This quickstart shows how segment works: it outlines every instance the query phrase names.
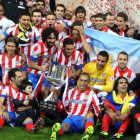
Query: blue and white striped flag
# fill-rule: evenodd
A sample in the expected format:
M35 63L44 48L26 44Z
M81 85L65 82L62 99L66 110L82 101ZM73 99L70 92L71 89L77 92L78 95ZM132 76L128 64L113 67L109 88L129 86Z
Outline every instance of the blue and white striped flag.
M118 53L122 51L124 51L128 53L129 57L128 68L129 68L133 71L137 73L140 73L140 41L133 39L119 36L112 34L107 33L95 30L89 28L85 28L85 35L89 36L92 42L93 48L93 50L91 54L90 55L90 60L97 59L97 55L99 51L104 50L108 51L109 55L110 54L112 62L111 65L117 65L117 61L116 63Z

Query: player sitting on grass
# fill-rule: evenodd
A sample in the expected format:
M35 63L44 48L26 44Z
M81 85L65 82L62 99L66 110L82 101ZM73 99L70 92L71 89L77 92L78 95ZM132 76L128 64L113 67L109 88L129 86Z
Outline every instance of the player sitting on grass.
M81 139L84 140L88 140L89 136L93 134L94 130L94 114L98 117L99 115L99 101L97 95L93 92L95 91L91 91L88 87L90 81L90 77L89 74L85 73L81 73L78 80L77 87L70 90L69 90L67 94L64 102L66 107L67 106L69 105L69 111L68 116L67 118L63 120L62 124L58 123L54 124L53 128L52 126L52 131L51 140L56 140L56 136L58 131L58 135L63 135L65 132L72 133L84 132L85 129L85 136ZM95 113L93 114L92 112L92 108L93 108Z
M13 122L12 124L17 126L22 124L26 118L30 117L33 121L33 122L35 125L35 127L28 132L31 133L35 133L35 132L43 127L44 123L43 119L38 119L37 115L36 114L36 110L35 112L34 108L38 107L38 101L31 95L33 91L32 83L26 80L24 80L20 86L21 87L19 87L22 92L20 92L14 97L13 102L16 112L16 117ZM30 108L26 110L22 110L22 106L24 109L24 107L28 107Z
M106 112L103 117L102 122L102 131L99 136L99 138L100 140L108 138L108 134L109 126L111 131L114 130L116 130L117 133L110 139L114 140L118 140L121 138L128 127L130 123L130 116L129 118L131 108L137 104L138 103L138 99L137 96L129 96L128 93L128 80L124 77L119 77L116 82L114 87L114 91L113 92L108 94L105 99L104 104L106 110L104 111Z

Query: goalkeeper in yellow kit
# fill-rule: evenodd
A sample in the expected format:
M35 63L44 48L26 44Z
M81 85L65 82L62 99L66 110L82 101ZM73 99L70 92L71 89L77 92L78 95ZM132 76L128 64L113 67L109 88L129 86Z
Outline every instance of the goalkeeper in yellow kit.
M85 65L84 67L84 71L88 73L90 76L90 88L97 92L97 93L102 94L97 96L101 97L99 96L106 96L107 92L111 92L113 90L114 78L114 71L112 67L107 63L109 59L109 54L105 51L100 51L97 56L97 58L96 62L92 61Z

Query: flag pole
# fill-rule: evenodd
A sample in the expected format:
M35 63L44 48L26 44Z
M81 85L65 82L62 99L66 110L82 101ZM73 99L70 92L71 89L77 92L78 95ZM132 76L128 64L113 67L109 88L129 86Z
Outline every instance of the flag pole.
M99 9L103 14L105 14L101 8L97 3L95 0L92 0L94 3Z

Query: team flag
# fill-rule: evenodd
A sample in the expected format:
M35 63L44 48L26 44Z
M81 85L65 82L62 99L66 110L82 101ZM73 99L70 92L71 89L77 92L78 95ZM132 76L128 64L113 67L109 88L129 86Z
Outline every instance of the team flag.
M111 59L111 65L115 66L116 64L117 66L117 61L116 63L118 53L122 51L123 51L127 52L129 56L129 60L128 67L129 68L133 71L137 73L139 73L140 67L140 41L130 38L128 38L116 35L103 32L88 28L85 28L85 35L89 36L92 42L93 50L91 54L90 55L90 61L94 59L97 59L97 55L99 51L104 50L108 51L109 54Z

